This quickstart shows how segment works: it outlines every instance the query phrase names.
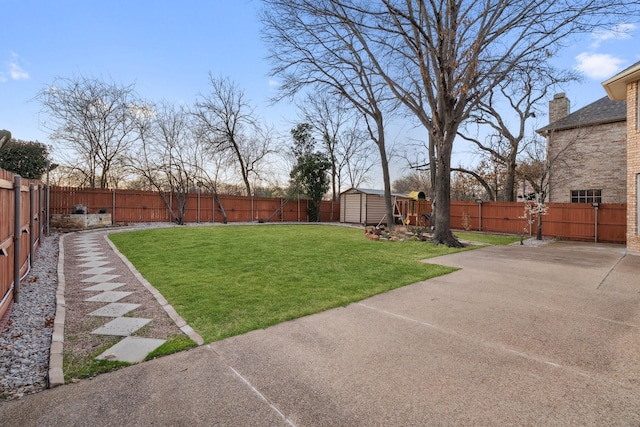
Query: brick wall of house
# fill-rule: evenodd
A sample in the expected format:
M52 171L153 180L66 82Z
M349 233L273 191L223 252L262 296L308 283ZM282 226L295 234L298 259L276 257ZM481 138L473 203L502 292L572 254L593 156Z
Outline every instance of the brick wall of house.
M626 187L627 178L626 163L626 141L627 127L625 122L612 123L567 130L553 131L548 137L548 160L552 162L548 200L554 203L566 203L571 202L571 190L602 190L602 203L625 203L627 194Z
M640 214L638 210L638 176L640 173L640 133L638 119L638 86L639 82L634 82L627 85L627 193L627 248L631 253L640 254L640 233L638 221Z

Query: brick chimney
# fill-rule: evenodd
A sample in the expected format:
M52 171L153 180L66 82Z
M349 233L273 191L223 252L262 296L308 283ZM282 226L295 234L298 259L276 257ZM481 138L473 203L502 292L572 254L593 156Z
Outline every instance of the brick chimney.
M566 97L565 93L559 93L554 95L554 99L549 102L549 124L553 123L569 115L570 111L570 100Z

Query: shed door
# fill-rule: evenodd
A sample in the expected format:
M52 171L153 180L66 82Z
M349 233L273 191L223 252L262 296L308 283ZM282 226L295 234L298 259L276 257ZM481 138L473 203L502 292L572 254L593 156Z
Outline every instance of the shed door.
M341 202L341 222L348 223L361 223L360 212L360 194L343 194Z

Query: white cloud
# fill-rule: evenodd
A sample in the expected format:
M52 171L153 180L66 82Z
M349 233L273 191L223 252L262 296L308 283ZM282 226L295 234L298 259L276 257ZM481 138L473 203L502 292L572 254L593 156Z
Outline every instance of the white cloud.
M625 61L622 59L609 54L592 53L584 52L576 56L577 63L575 69L590 78L595 79L605 79L612 76L621 69Z
M278 87L280 86L279 82L273 79L269 79L268 81L268 85L271 87Z
M29 79L29 74L21 68L18 64L14 63L10 63L9 66L10 71L9 72L10 75L13 80L25 80Z
M608 40L623 40L631 38L631 33L636 30L637 27L636 24L628 23L622 23L616 25L608 30L597 30L592 33L592 37L594 41L591 46L594 48L598 48L602 43Z
M20 60L19 55L14 52L11 52L11 59L7 62L8 70L5 72L0 72L0 82L6 82L9 78L13 80L28 80L30 76L22 67L20 64Z

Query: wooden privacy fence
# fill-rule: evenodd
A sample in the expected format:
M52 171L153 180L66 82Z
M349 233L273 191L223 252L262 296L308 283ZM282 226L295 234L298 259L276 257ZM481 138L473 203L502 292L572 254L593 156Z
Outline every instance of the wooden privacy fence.
M103 212L111 214L113 223L155 222L171 222L171 217L168 209L159 193L151 191L71 188L65 187L51 187L50 213L64 215L73 213L75 205L84 205L90 214ZM219 195L228 222L307 222L307 200L291 200L279 198L250 197ZM223 216L218 204L211 193L189 193L185 209L185 222L191 223L204 222L223 222ZM339 220L339 202L323 201L321 205L320 221L331 222ZM176 213L175 202L171 193L165 193L166 198Z
M6 313L12 302L19 302L20 279L28 272L43 233L43 221L45 214L44 186L38 181L24 180L10 172L0 169L0 319Z
M158 192L147 191L69 188L63 187L51 187L50 210L52 214L71 214L75 205L87 206L89 213L107 212L112 214L112 222L117 223L148 222L171 222L169 212ZM543 237L585 241L596 241L601 242L626 243L626 204L601 204L597 210L590 204L566 203L549 203L547 214L543 216ZM531 228L526 221L524 203L485 202L480 205L474 202L463 202L453 201L451 205L451 228L513 234L536 235L535 217ZM229 222L307 222L307 201L274 198L250 197L219 195ZM207 193L190 193L185 208L185 221L190 223L205 222L223 222L223 216L212 195ZM323 201L321 207L321 222L339 221L340 216L339 202ZM409 209L416 214L431 213L431 201L411 201ZM167 193L167 198L173 206L171 194Z
M590 204L582 203L547 203L547 214L542 216L542 231L544 237L562 239L582 241L592 241L614 243L626 243L626 204L601 204L596 208ZM461 229L513 234L536 235L537 220L535 214L531 226L527 222L528 216L525 211L524 203L488 202L481 203L453 201L451 205L451 228L456 229ZM416 208L418 214L431 212L431 201L416 201Z

